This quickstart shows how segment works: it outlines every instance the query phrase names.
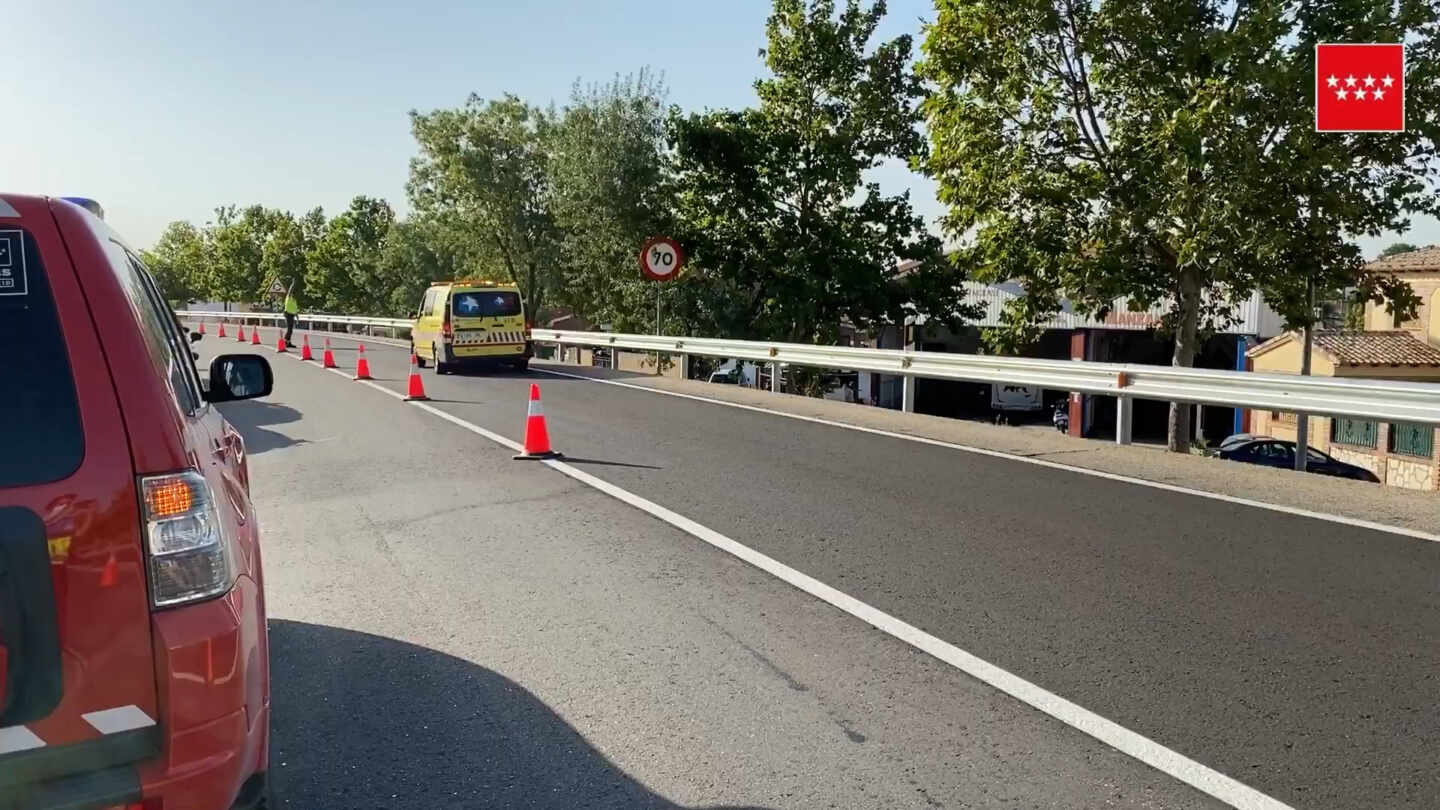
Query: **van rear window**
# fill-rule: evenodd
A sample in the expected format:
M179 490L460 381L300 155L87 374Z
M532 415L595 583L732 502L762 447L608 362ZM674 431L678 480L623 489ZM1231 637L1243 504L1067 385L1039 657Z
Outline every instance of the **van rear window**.
M471 291L455 293L452 297L452 310L455 317L499 317L520 315L522 310L519 294L508 291Z
M49 281L33 236L18 228L0 228L0 281L8 280L12 283L0 285L0 380L6 392L0 396L0 487L32 485L63 479L78 469L84 455L84 436L71 366Z

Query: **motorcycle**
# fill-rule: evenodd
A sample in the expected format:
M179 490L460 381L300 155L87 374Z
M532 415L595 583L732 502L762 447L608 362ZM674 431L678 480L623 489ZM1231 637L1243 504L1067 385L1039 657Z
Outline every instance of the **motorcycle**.
M1052 423L1061 434L1069 434L1069 404L1068 400L1062 400L1057 402L1052 413Z

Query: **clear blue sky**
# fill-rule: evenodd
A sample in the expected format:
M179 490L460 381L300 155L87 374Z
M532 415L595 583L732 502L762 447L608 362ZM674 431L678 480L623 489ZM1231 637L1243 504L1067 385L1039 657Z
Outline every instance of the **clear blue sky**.
M215 4L160 0L53 0L49 3L18 3L6 13L0 142L5 190L94 196L106 207L108 217L135 245L148 246L170 220L206 221L216 205L258 203L300 212L318 204L336 212L358 193L383 197L403 211L407 162L413 153L406 111L458 105L472 91L489 98L510 91L533 102L564 101L575 78L602 80L647 66L666 74L673 101L689 109L751 104L769 0L535 0L523 6L486 2L418 2L413 10L396 3L292 1ZM932 220L939 211L933 185L898 166L882 170L878 178L889 191L912 187L917 206ZM883 35L919 32L920 20L934 17L930 0L892 0ZM1407 241L1440 243L1440 222L1418 221ZM1361 241L1369 256L1395 237Z

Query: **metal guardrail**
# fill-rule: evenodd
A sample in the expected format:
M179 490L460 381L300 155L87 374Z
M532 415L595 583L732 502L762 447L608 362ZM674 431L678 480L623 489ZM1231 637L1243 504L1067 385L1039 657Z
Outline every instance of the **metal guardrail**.
M298 323L319 323L368 326L392 329L410 328L414 319L381 318L362 316L346 316L317 313L300 313L296 315ZM179 311L175 314L184 317L232 321L255 321L283 323L284 313L242 312L200 311Z
M1010 384L1118 397L1116 441L1130 442L1134 399L1144 399L1440 425L1440 384L1362 379L1289 375L1149 365L1023 358L738 340L570 331L532 328L534 342L663 353L678 356L687 370L689 355L729 358L774 364L881 373L903 378L902 410L914 411L916 378L924 378ZM407 329L412 321L303 313L298 320ZM278 313L180 312L181 316L283 320ZM778 391L781 377L772 367L772 387Z

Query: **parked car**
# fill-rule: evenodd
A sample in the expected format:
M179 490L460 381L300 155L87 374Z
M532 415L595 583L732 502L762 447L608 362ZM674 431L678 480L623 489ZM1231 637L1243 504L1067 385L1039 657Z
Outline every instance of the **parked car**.
M0 386L0 547L0 808L116 808L223 810L265 807L269 749L269 661L260 542L243 440L212 403L267 395L273 387L271 368L258 354L221 355L212 362L207 382L196 367L187 335L139 258L101 218L99 208L54 198L4 194L0 198Z
M1226 438L1221 442L1218 455L1223 459L1293 470L1295 466L1296 442L1248 434L1237 434ZM1366 469L1340 461L1314 448L1307 448L1306 470L1309 472L1375 483L1379 483L1378 477Z
M741 362L730 359L723 361L710 375L707 381L713 384L739 385L747 387L757 387L761 370L759 364L752 362Z

